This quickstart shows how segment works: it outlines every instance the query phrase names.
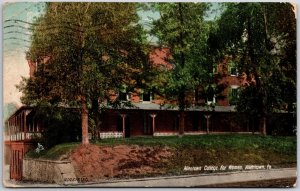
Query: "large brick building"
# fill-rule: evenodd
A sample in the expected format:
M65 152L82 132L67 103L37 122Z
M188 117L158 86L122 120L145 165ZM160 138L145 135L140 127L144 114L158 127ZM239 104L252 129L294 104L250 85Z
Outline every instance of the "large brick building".
M174 135L178 134L178 110L175 106L171 107L167 104L168 100L156 95L152 92L139 89L138 91L128 92L126 91L112 92L110 96L112 100L130 101L134 107L118 109L109 108L101 114L102 122L100 129L97 133L101 138L112 137L125 137L147 135L159 136L162 135ZM234 64L231 60L231 57L227 57L218 64L215 70L215 75L220 77L215 79L215 83L212 88L212 92L218 87L223 87L222 91L217 95L214 93L204 98L195 98L196 95L193 94L186 96L198 101L186 110L185 121L184 134L200 134L210 132L245 132L250 131L249 124L239 124L233 120L235 110L234 107L238 94L238 90L245 80L239 76ZM172 70L173 66L167 61L172 58L168 48L154 48L149 55L150 63L154 66L159 68L161 67L168 70ZM30 77L34 77L34 73L39 67L37 62L28 59ZM45 57L41 62L45 63L51 58ZM9 121L13 120L14 115L7 120ZM212 104L214 107L207 107ZM252 128L253 131L257 130Z

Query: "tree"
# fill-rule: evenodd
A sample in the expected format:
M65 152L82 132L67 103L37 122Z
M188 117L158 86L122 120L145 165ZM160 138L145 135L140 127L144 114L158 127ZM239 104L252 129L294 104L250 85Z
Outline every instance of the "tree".
M47 4L45 14L36 21L32 28L33 31L32 42L28 55L29 59L38 61L38 69L35 74L34 78L23 80L19 87L24 94L22 99L23 103L34 105L45 102L59 106L68 107L74 106L82 108L81 109L82 144L88 144L88 116L90 108L97 115L98 110L110 101L110 96L111 91L117 92L121 86L130 82L134 75L142 65L143 59L146 54L142 45L144 38L141 26L137 24L138 20L136 3L69 3L55 2Z
M296 97L296 42L295 38L296 22L292 4L286 3L227 3L226 8L218 22L218 29L215 33L211 35L211 42L217 42L214 47L218 52L220 56L231 55L238 63L238 67L239 73L245 75L247 83L242 89L240 98L237 107L238 111L246 113L260 118L260 130L262 134L266 134L266 122L268 115L277 110L283 110L282 106L287 105L289 109L295 101Z
M152 22L154 26L152 32L159 40L159 44L170 49L170 53L173 58L168 61L174 65L172 70L166 74L167 83L161 89L167 97L177 100L179 108L179 134L183 134L184 128L184 111L189 105L191 100L188 100L187 93L193 91L197 85L206 80L208 73L206 59L206 54L207 26L203 18L205 12L208 8L208 4L204 3L161 3L157 4L154 4L154 8L160 13L160 18L156 21Z

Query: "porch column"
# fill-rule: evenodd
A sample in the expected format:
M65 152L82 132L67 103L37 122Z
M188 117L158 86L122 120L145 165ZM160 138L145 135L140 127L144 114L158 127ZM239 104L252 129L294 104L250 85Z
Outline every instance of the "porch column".
M209 124L210 120L209 120L211 116L210 114L206 114L204 115L206 119L207 124L206 122L206 129L208 135L209 133Z
M8 131L9 141L11 141L11 133L10 132L11 120L8 120Z
M23 117L24 116L24 112L23 112L21 113L20 114L20 125L21 129L20 136L20 140L23 140L24 124Z
M15 140L16 130L16 116L14 116L13 119L13 124L14 124L12 128L12 140L14 141Z
M27 128L26 119L26 111L24 111L24 117L23 115L24 119L24 140L26 140L27 134L27 130L28 132Z
M37 120L36 123L36 132L40 132L40 127L39 120Z
M246 123L247 128L247 132L251 131L250 130L249 126L250 124L249 125L249 120L247 120Z
M34 119L32 117L31 124L31 131L29 132L33 132L34 130Z
M20 126L19 115L16 115L16 120L17 118L16 122L17 120L16 127L16 140L19 140L19 134L20 128L19 130Z
M155 117L158 115L156 114L150 114L150 115L152 119L152 122L153 126L152 124L153 131L153 135L154 137L155 129Z
M122 118L122 126L123 134L123 138L125 138L125 122L126 114L120 114Z
M12 117L11 122L11 128L10 132L11 136L10 141L14 140L13 139L14 128L13 130L14 126L14 120Z

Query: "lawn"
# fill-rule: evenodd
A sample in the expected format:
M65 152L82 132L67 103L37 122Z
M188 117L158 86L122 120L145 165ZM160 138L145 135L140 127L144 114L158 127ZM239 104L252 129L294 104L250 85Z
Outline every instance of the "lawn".
M91 143L91 144L102 146L133 145L159 147L168 147L172 149L174 154L172 158L168 162L160 166L160 168L165 168L167 173L171 175L176 175L190 173L183 170L185 166L195 167L209 165L264 165L270 164L272 168L285 167L296 167L296 154L297 138L294 136L290 137L268 136L231 134L229 135L206 135L184 136L180 138L176 136L164 137L139 137L122 139L105 139ZM65 143L46 150L38 154L32 151L28 153L27 157L50 159L58 159L65 155L70 151L80 145L80 143Z
M292 136L287 137L271 136L248 135L233 134L229 135L187 135L180 138L176 136L158 137L141 137L121 139L104 139L94 143L100 145L117 145L122 144L135 145L166 146L176 148L181 148L183 147L197 149L234 149L238 150L251 149L264 149L269 150L280 153L292 154L296 154L296 137Z
M80 145L80 143L74 142L70 143L65 143L57 145L49 149L44 150L39 152L40 153L36 153L35 150L33 150L29 151L26 155L26 157L31 158L38 158L52 160L56 160L60 159L63 155L65 155L73 149Z
M174 157L172 157L167 165L165 164L166 171L173 175L187 174L191 174L191 172L183 172L184 166L197 167L208 165L224 166L235 165L270 165L274 168L285 167L295 167L297 159L296 155L297 137L291 137L268 136L252 135L248 135L232 134L230 135L198 135L184 136L180 138L176 136L168 137L152 137L121 139L108 139L102 140L96 143L98 145L117 145L122 144L152 146L166 146L174 148Z

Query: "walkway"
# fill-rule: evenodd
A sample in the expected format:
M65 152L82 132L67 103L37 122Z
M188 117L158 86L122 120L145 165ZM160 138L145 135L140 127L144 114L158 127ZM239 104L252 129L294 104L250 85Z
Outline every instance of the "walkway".
M169 177L151 178L130 180L110 182L98 184L83 185L81 186L96 187L197 187L201 186L210 185L239 182L256 181L277 179L288 178L292 178L297 176L296 168L287 168L283 169L259 170L245 171L239 172L217 173L213 174L193 175L181 176Z
M16 187L199 187L203 186L221 184L241 182L254 181L258 181L278 179L289 178L293 178L297 177L297 168L284 168L283 169L257 170L233 172L195 175L176 176L168 177L161 177L138 179L115 180L99 183L91 183L71 185L44 184L41 183L33 184L29 182L15 182L9 181L5 184L9 187L13 186Z

